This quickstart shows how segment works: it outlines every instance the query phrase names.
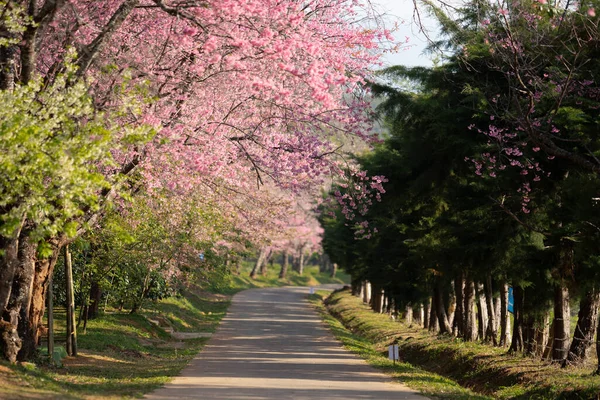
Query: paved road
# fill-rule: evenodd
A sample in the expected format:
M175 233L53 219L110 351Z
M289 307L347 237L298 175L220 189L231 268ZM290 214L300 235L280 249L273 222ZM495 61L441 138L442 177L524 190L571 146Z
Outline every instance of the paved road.
M318 315L306 301L307 288L270 288L247 290L236 295L227 315L205 348L182 373L169 384L145 397L151 399L254 400L350 399L393 400L399 399L422 400L426 399L403 385L395 383L343 348L324 326Z

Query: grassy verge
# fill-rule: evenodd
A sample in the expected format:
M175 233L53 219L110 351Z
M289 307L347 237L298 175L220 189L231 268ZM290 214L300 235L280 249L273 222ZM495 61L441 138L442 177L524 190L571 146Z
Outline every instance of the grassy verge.
M230 304L231 295L244 289L258 287L296 285L317 285L323 283L346 283L348 278L342 274L335 279L318 272L318 267L308 267L302 277L292 270L284 280L278 280L279 267L275 265L266 276L260 276L255 280L250 280L248 266L236 276L232 276L228 284L211 291L190 289L181 296L168 298L145 306L138 314L121 313L114 310L107 312L98 319L89 321L85 334L79 328L78 341L79 353L77 357L68 357L63 360L63 367L52 367L42 358L34 362L12 365L0 361L0 399L107 399L138 398L162 385L178 374L201 349L208 339L175 340L167 331L170 327L179 332L214 332ZM65 323L64 310L55 310L56 335L64 341ZM56 343L59 347L65 343Z
M329 327L336 338L342 342L346 348L363 358L371 365L379 369L412 388L431 398L455 400L484 400L491 399L491 397L477 394L469 389L463 387L456 382L446 377L420 368L403 361L395 363L387 358L387 346L384 353L378 344L358 333L354 333L348 329L337 319L328 312L323 303L323 296L330 293L318 292L309 298L317 308L323 319Z
M226 294L233 294L241 290L252 288L267 287L296 286L315 286L321 284L348 284L350 280L349 276L342 271L338 271L335 277L330 277L329 273L320 273L318 266L309 266L305 267L302 276L296 272L292 271L290 267L286 276L284 279L279 279L280 264L275 263L273 267L268 269L266 275L258 275L255 280L249 277L251 269L251 265L246 263L238 275L231 275L231 280L225 288L217 289L218 292Z
M12 366L5 363L0 364L0 398L17 399L39 398L48 399L98 399L137 398L165 383L182 369L200 350L207 340L203 338L181 341L173 339L164 329L150 322L147 317L157 314L163 314L179 324L193 330L215 325L224 314L229 304L228 299L203 299L191 294L185 297L166 299L149 307L140 314L108 313L95 320L89 321L85 335L80 331L78 338L79 356L65 358L63 367L52 367L41 358L37 364L29 363ZM57 334L64 337L64 324L57 322ZM55 317L58 322L64 321L64 312L56 312Z
M388 316L374 313L357 298L345 291L335 293L326 301L328 313L325 318L337 335L352 348L354 340L359 351L364 351L367 359L375 365L381 364L386 370L385 353L389 344L398 341L402 360L410 364L398 368L415 369L417 375L398 376L408 385L433 397L447 399L478 398L522 399L597 399L600 392L600 377L592 375L591 367L565 370L555 365L528 357L507 355L506 349L496 348L478 343L467 343L450 337L434 335L418 327L412 327L390 320ZM446 377L470 389L472 394L462 393L452 384L448 387L438 385ZM424 371L435 374L428 378L419 378ZM390 369L394 374L398 374L397 369Z

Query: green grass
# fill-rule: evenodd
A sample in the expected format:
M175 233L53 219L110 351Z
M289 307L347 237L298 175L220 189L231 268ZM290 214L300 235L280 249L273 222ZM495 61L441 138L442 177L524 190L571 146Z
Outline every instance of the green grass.
M391 320L387 315L374 313L357 298L345 291L333 294L327 301L327 309L331 315L327 318L332 319L361 340L364 346L373 346L374 352L384 358L383 354L389 344L397 340L401 349L401 359L423 370L432 372L455 381L481 396L503 399L596 399L600 391L600 377L593 375L593 366L576 369L562 369L554 364L529 357L507 354L506 349L498 348L476 342L467 342L448 336L438 336L416 326L410 326ZM441 388L443 394L435 394L439 389L434 387L441 381L432 378L430 384L423 389L409 377L406 383L435 397L453 399L462 397L459 392L450 395L446 388Z
M230 304L230 298L227 296L212 296L208 293L191 289L186 291L184 297L172 297L164 299L143 311L144 315L151 319L167 319L169 324L175 331L184 332L214 332L220 321L225 314ZM210 296L209 298L202 296Z
M201 350L207 339L193 339L182 342L175 340L161 328L149 322L146 317L167 310L180 324L193 328L201 326L214 326L224 314L230 301L202 299L192 293L188 297L172 298L154 304L140 314L108 313L95 320L89 320L86 334L78 333L79 356L64 359L64 368L50 367L40 358L38 365L31 363L16 365L0 364L0 398L82 399L87 398L137 398L169 381L174 376ZM64 310L58 310L55 314L58 335L64 336Z

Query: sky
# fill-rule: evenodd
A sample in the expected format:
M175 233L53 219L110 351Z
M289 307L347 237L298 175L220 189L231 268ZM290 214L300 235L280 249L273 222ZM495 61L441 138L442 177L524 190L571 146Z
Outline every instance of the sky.
M419 32L419 28L413 20L413 0L373 0L373 3L377 4L380 9L387 14L390 21L398 21L399 30L393 34L397 40L404 41L405 37L409 37L408 48L401 50L397 53L393 54L386 54L384 57L384 62L389 65L426 66L432 66L433 62L430 56L422 54L426 46L426 39L424 35ZM425 26L433 32L435 32L436 23L431 18L421 15L423 19Z

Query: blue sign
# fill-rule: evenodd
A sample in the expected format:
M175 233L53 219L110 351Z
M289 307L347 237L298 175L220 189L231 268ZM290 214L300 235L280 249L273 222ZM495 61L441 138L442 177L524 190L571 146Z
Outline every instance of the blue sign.
M514 288L510 287L508 289L508 306L507 304L508 312L515 314L514 313L514 300L513 289Z

